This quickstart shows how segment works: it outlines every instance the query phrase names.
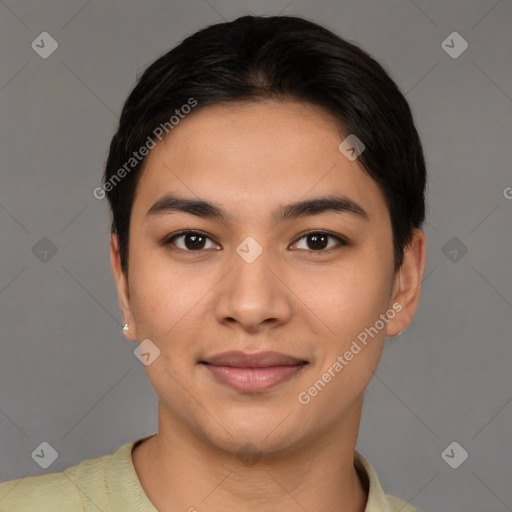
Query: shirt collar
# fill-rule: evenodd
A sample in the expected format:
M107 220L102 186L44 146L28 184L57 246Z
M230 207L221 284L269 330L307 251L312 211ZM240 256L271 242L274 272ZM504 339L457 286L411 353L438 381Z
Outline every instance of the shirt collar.
M370 462L361 455L362 454L355 449L354 460L354 465L358 471L366 474L366 480L369 484L367 504L364 512L394 512L392 509L387 496L384 492L374 469Z
M108 485L112 494L112 500L113 512L158 512L147 496L141 484L136 472L131 455L133 447L137 444L157 434L153 433L130 443L124 445L113 454L107 476Z

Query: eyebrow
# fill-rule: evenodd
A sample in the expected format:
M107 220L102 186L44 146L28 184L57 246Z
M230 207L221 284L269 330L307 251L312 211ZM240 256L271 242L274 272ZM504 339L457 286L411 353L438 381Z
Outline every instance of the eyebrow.
M344 214L350 214L362 220L369 221L370 217L366 210L359 204L345 196L328 195L288 204L272 214L273 219L279 223L290 219L321 214L327 212L332 212ZM191 199L177 196L173 194L166 194L155 202L147 212L146 216L157 216L179 212L191 214L203 218L215 219L225 222L231 220L231 216L226 213L221 206L215 203L200 199Z

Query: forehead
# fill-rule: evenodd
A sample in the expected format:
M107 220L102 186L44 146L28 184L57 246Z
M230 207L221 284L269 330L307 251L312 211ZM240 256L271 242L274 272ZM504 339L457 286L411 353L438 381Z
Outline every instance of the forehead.
M337 121L321 109L306 103L268 100L256 103L233 103L198 109L180 121L166 139L156 145L147 156L136 194L134 209L145 209L144 214L166 191L192 198L200 198L226 205L226 210L251 209L254 213L269 209L270 204L284 204L308 197L340 193L361 204L372 217L377 215L382 208L386 209L383 195L379 187L357 160L350 161L337 148L347 135Z

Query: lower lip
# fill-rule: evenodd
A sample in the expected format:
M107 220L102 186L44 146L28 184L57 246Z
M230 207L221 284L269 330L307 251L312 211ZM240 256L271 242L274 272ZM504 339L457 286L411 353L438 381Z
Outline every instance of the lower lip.
M259 368L246 368L223 366L218 366L206 364L204 366L221 382L228 385L237 390L245 392L260 392L265 391L290 378L301 370L305 366L304 364L288 366L279 366Z

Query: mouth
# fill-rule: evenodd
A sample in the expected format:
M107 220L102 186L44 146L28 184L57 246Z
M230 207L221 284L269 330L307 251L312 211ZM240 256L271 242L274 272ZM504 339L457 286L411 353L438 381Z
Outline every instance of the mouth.
M273 352L263 352L251 354L237 351L233 351L216 355L200 362L217 381L239 391L252 393L265 391L289 379L301 371L309 362L289 355Z

